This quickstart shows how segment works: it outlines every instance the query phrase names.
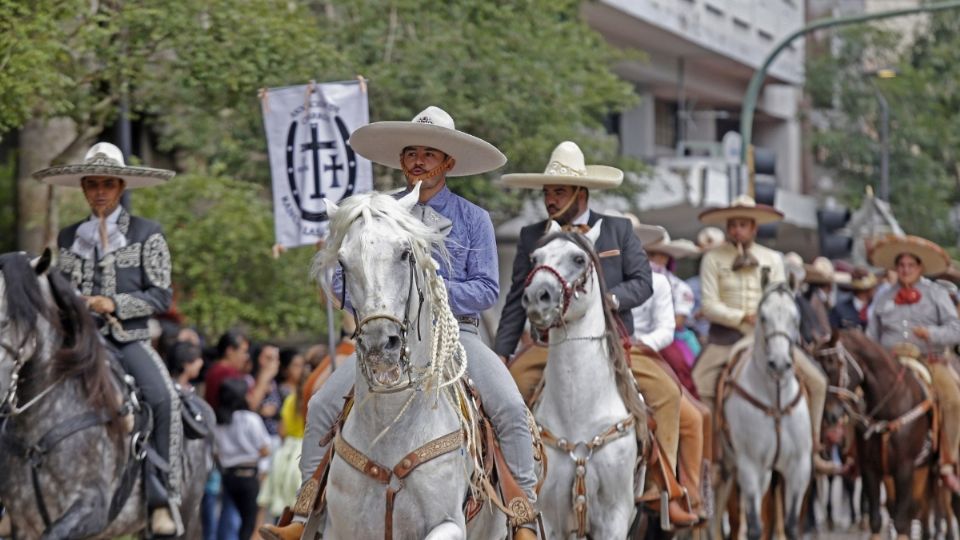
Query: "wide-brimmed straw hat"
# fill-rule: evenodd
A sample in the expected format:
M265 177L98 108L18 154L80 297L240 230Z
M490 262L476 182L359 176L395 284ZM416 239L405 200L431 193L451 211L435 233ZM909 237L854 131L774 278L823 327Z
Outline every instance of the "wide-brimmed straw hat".
M836 278L836 274L833 263L825 257L820 256L815 258L811 264L804 264L805 276L804 281L809 284L816 285L826 285L833 284Z
M846 283L837 283L841 288L855 292L871 290L877 286L879 282L875 274L864 268L856 267L850 274L850 280Z
M115 177L124 180L127 189L142 188L161 184L169 180L175 175L174 171L154 168L126 165L121 150L111 143L99 142L91 147L86 153L83 163L54 166L34 172L33 177L41 182L53 185L67 187L81 187L81 178L95 176Z
M759 225L774 223L782 220L784 216L781 212L770 206L756 203L754 199L748 195L739 195L728 207L711 208L700 213L699 220L704 224L724 227L729 219L737 218L752 219Z
M411 146L423 146L437 149L453 157L456 163L447 173L448 178L480 174L494 170L504 165L507 159L495 146L479 138L456 129L453 118L445 111L435 106L429 106L410 121L381 121L359 127L350 135L349 144L357 153L371 161L395 169L401 169L401 154L404 148Z
M633 228L635 234L640 240L643 247L661 242L664 238L668 238L668 233L664 227L656 225L642 224L634 215L626 214L628 217L632 218Z
M599 165L587 165L582 151L576 143L568 141L563 141L553 151L543 173L516 173L504 175L499 182L503 187L536 189L540 189L547 185L562 185L577 186L596 190L613 188L619 186L623 179L623 171L614 167Z
M920 237L909 235L902 235L889 234L874 243L869 252L868 256L871 264L890 270L896 270L896 258L902 254L910 254L920 260L925 275L935 275L940 274L947 270L950 264L950 259L946 252L939 245Z
M699 248L704 252L711 250L723 244L726 240L725 235L718 227L708 226L700 230L698 234L696 243Z
M700 250L691 240L682 239L672 240L667 231L664 231L664 236L659 241L649 244L644 244L645 250L649 253L662 253L674 259L682 259L700 254Z

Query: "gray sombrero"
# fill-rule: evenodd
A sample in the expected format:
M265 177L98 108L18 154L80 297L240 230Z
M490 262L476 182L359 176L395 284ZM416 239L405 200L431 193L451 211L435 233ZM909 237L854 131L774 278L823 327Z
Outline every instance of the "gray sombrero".
M562 185L577 186L596 190L613 188L619 186L623 179L623 171L613 167L601 165L586 165L582 150L575 142L563 141L553 151L543 173L516 173L503 175L499 183L502 187L536 189L540 189L546 185Z
M34 172L32 176L41 182L58 186L80 188L82 178L92 176L103 176L120 178L125 181L127 189L142 188L161 184L171 179L175 174L173 170L168 170L137 166L126 166L122 152L112 143L100 142L91 147L86 154L83 163L54 166Z
M445 176L454 177L481 174L502 167L508 160L495 146L475 136L456 130L453 118L446 111L434 106L429 106L410 121L381 121L359 127L350 135L349 144L357 153L371 161L387 167L401 169L400 155L404 148L410 146L424 146L438 149L454 158L455 163Z
M917 236L888 234L873 244L868 253L868 258L871 264L890 270L896 270L896 258L902 254L909 254L919 259L923 267L923 274L928 275L937 275L942 273L950 267L951 260L943 248L933 242Z

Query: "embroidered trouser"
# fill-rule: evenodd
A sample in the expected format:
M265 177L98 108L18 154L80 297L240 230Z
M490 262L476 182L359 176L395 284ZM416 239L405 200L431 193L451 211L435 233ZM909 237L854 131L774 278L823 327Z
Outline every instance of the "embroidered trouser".
M678 459L680 470L680 482L687 487L692 502L695 507L700 506L701 468L704 455L705 442L710 440L705 438L705 424L709 426L709 410L695 402L686 392L680 400L679 431L680 442Z
M537 481L533 455L533 441L527 422L526 407L507 369L498 356L481 341L476 327L471 325L461 325L460 338L467 354L468 362L467 373L480 395L485 410L497 434L505 460L516 480L532 503L536 502L535 487ZM320 446L321 439L329 432L340 413L344 402L343 398L350 390L356 379L356 355L351 355L310 398L300 466L304 480L309 479L325 454L326 448Z
M707 345L693 369L693 377L702 402L712 410L716 407L716 395L717 383L731 357L732 351L749 343L753 339L748 337L731 346L712 344ZM812 425L812 431L815 448L819 446L821 424L825 403L827 388L826 376L801 349L794 347L793 356L795 372L800 382L808 391L808 404Z
M129 343L115 343L120 352L119 359L125 371L135 379L143 397L153 412L153 430L151 441L159 457L165 462L159 466L150 465L152 472L146 480L147 505L151 509L170 506L173 513L177 515L181 496L182 422L179 398L164 362L147 342L136 341Z
M955 373L949 365L944 362L926 363L930 371L932 384L940 409L941 428L940 445L940 465L953 465L957 463L957 454L960 449L960 400L960 390Z

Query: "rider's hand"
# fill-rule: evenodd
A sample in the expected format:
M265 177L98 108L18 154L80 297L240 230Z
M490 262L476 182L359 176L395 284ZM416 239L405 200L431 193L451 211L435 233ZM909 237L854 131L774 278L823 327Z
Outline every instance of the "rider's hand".
M113 313L117 307L111 298L104 296L92 296L87 298L87 306L93 311L97 313L104 314Z
M914 335L921 339L925 340L929 340L930 336L928 329L924 327L914 327L913 330Z
M743 316L741 323L745 324L752 325L751 326L756 324L756 314L754 313L750 313Z

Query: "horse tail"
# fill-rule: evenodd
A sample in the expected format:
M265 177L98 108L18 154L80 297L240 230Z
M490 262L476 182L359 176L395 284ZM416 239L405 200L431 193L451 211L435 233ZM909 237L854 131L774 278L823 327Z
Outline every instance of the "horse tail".
M120 402L106 362L107 351L102 343L96 325L88 309L63 276L56 271L47 274L52 294L59 312L59 320L50 322L59 325L62 336L61 346L56 353L53 366L55 372L62 374L65 378L78 377L86 394L89 405L95 409L107 411L113 417L107 425L108 432L115 437L117 444L121 443L122 426L119 421Z

